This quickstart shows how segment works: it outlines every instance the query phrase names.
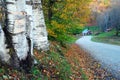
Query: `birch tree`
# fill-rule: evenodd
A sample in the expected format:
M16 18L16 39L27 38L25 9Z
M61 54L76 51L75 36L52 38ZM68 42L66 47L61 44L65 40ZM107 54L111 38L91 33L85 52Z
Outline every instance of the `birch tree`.
M27 70L28 72L30 68L31 68L34 62L33 48L35 48L41 51L44 51L49 49L48 45L49 46L47 37L47 33L45 24L44 19L41 2L41 0L8 0L4 1L5 5L4 7L6 11L6 26L5 24L3 31L1 27L2 35L0 37L3 39L0 39L4 42L0 44L0 46L1 48L4 44L5 46L5 39L6 41L7 46L4 47L0 49L0 59L10 65L16 68L28 69ZM5 37L4 35L5 33Z

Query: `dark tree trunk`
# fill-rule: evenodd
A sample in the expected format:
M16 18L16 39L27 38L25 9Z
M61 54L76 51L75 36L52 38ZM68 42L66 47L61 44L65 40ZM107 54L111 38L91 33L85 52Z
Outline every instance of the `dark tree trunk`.
M119 36L119 30L120 30L118 25L117 27L116 25L116 36Z
M50 22L53 14L52 10L53 4L56 2L53 0L49 0L48 3L48 19Z

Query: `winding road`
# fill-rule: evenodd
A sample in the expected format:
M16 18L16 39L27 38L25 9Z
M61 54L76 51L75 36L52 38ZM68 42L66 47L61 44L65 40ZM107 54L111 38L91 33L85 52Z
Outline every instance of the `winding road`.
M111 72L118 80L120 80L120 46L108 44L103 43L93 42L91 40L92 36L83 36L83 37L77 40L76 43L77 44L82 48L90 53L96 60L100 61L101 65L106 68L107 68L107 70Z

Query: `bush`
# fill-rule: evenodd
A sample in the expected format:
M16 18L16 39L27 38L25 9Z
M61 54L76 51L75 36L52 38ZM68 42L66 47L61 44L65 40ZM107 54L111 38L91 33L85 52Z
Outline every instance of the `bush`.
M73 35L80 34L82 31L81 27L77 27L79 26L71 28L68 29L69 33Z

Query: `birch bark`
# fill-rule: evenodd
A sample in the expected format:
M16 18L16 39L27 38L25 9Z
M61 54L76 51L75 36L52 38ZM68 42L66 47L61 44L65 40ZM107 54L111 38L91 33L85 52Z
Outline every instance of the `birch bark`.
M0 33L0 39L2 42L1 44L0 42L0 47L3 47L0 50L0 56L1 60L4 60L5 62L9 62L9 64L17 68L23 67L21 68L26 69L34 64L33 63L34 59L33 58L33 47L39 50L43 50L44 51L49 49L49 45L47 35L46 27L44 19L43 11L42 9L41 0L7 0L5 1L7 10L6 15L7 15L6 24L7 24L4 28L4 32L1 27L0 25L0 31L3 33ZM7 47L8 47L10 51L8 52L7 52L5 44L5 39L4 37L6 37ZM4 35L5 33L5 36ZM9 53L11 54L8 54ZM2 55L3 54L5 55Z
M34 47L38 49L39 50L48 50L49 48L49 46L47 34L46 27L44 19L44 17L43 13L41 0L33 0L33 20L34 24L33 31L33 39Z

